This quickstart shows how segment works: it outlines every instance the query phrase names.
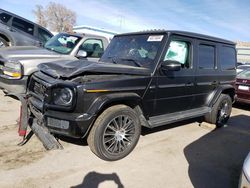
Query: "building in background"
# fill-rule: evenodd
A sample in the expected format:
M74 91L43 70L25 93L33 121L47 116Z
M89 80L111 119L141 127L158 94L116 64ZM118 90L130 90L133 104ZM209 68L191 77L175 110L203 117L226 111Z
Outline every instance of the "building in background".
M250 42L237 42L236 48L237 50L237 61L243 63L250 63Z
M96 35L103 36L110 40L112 39L115 34L119 34L118 33L111 31L106 30L99 28L94 27L90 26L83 25L79 26L75 26L73 27L73 31L79 33L83 33Z

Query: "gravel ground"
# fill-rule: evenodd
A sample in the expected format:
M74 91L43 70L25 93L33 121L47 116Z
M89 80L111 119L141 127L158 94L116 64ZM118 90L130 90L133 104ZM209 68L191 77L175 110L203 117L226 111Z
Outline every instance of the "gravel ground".
M207 188L237 187L239 176L244 158L250 150L250 107L245 105L238 105L233 108L232 115L227 126L217 130L213 125L202 123L201 126L194 120L169 125L151 130L144 128L136 149L127 157L119 161L113 162L106 162L101 160L94 155L87 146L85 141L64 139L60 141L64 148L63 150L46 151L34 135L26 145L20 147L16 144L22 140L17 133L17 123L20 105L18 101L15 101L8 97L4 97L0 92L0 188L7 188L13 187L56 188L72 187L81 188L111 188L115 187L138 188Z

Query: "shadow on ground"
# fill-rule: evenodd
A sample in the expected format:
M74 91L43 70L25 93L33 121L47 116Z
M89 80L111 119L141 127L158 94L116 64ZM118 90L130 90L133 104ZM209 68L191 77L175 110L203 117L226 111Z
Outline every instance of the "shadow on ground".
M60 140L61 140L65 142L81 146L88 146L86 138L75 138L59 135L55 136Z
M246 156L250 150L250 117L245 115L239 115L230 118L227 126L213 131L197 140L185 147L184 152L186 158L189 164L189 176L192 183L195 188L220 188L224 187L231 188L229 187L235 188L238 186L238 182L243 162Z
M98 188L99 184L100 184L106 181L113 181L117 186L117 188L124 188L123 184L122 184L120 179L118 175L115 173L107 174L103 174L99 173L92 171L94 172L89 172L84 178L82 183L78 185L70 187L73 188Z

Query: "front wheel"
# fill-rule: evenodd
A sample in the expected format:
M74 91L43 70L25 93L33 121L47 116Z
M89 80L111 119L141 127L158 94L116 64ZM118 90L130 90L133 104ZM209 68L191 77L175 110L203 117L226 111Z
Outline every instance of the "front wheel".
M221 94L220 96L214 105L210 114L205 116L205 119L207 122L215 124L217 128L224 126L227 122L231 114L232 108L232 100L230 96L225 94Z
M136 145L139 139L141 131L141 127L137 115L134 110L129 107L125 105L116 105L106 109L104 112L99 115L94 124L90 132L87 140L90 148L99 158L109 161L113 161L121 159L128 155L132 151Z

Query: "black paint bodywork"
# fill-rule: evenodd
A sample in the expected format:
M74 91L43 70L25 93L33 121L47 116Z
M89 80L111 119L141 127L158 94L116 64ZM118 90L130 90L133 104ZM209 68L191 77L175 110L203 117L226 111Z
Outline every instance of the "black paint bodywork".
M219 64L214 70L198 70L198 51L197 44L200 42L212 42L219 50L221 45L226 45L235 48L235 44L229 41L203 35L185 32L175 31L150 31L118 35L120 37L130 35L150 34L151 35L164 35L160 51L154 61L155 67L151 69L140 67L103 62L96 63L87 61L80 61L40 64L40 71L33 75L30 82L28 94L29 98L28 102L31 113L48 127L51 132L57 134L61 134L73 137L85 137L98 115L108 107L117 104L124 104L129 106L137 112L143 126L154 127L150 123L150 118L159 118L165 115L177 116L189 110L198 110L204 107L211 108L222 92L234 98L234 89L231 83L235 81L236 70L221 71ZM168 71L161 69L161 64L163 57L163 53L167 51L170 41L174 37L191 41L193 45L191 50L192 64L189 69L178 71ZM51 104L51 88L59 86L71 87L74 91L73 105L69 108L57 107ZM64 129L50 127L47 123L47 117L69 121L69 129ZM40 88L35 90L35 85Z

